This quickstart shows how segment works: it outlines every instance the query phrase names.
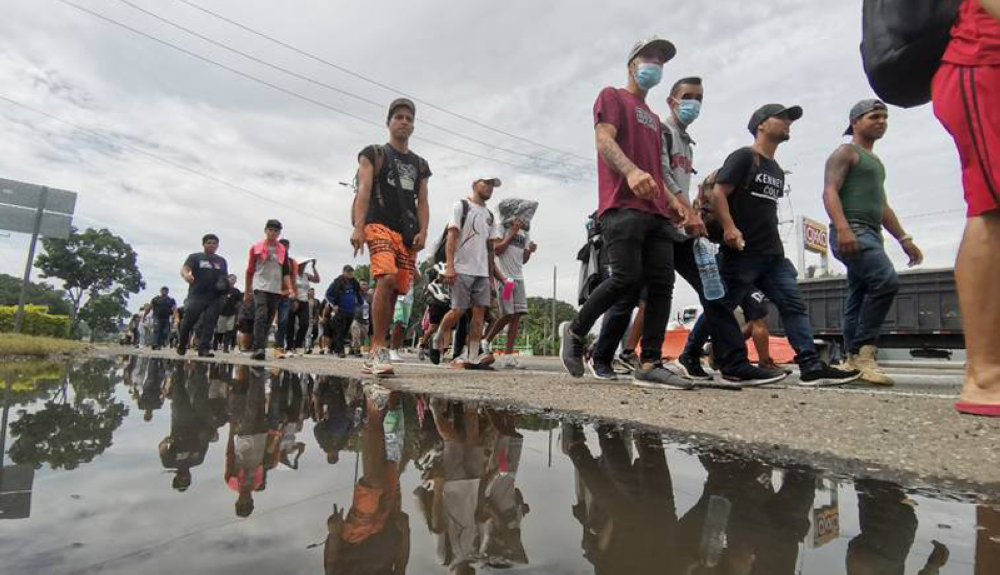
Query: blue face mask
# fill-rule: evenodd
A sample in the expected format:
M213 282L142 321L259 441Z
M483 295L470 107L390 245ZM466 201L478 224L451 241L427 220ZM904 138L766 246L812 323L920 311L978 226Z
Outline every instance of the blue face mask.
M637 84L642 90L647 91L660 83L662 78L663 66L658 64L650 63L638 63L634 76Z
M676 112L677 118L680 123L685 126L689 126L691 124L699 117L701 108L701 102L697 100L680 100Z

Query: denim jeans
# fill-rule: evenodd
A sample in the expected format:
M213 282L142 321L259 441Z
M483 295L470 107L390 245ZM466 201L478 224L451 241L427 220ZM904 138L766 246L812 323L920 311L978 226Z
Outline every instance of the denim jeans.
M674 242L669 231L671 224L666 218L638 210L625 208L608 210L601 217L600 223L612 275L597 287L581 308L570 329L573 333L582 337L588 333L600 316L617 304L630 311L637 304L641 287L646 284L648 291L642 340L642 362L654 363L659 361L672 299L674 279Z
M632 314L633 307L627 307L628 301L620 300L605 314L600 335L594 347L593 356L596 362L610 363L619 344L626 334ZM697 266L694 257L694 239L683 242L675 242L673 251L675 271L688 282L702 301L703 295L703 290Z
M171 316L167 316L163 318L157 317L154 321L154 327L153 346L159 348L164 347L168 342L171 325Z
M847 296L844 304L843 329L845 351L856 355L863 345L876 345L882 325L899 289L898 277L892 263L885 252L881 233L871 227L852 223L851 227L857 239L859 251L849 256L833 250L834 256L847 266ZM836 246L836 231L831 229L830 244Z
M198 335L198 352L207 352L212 347L216 325L223 301L221 297L215 296L189 296L185 302L185 316L179 331L179 348L186 349L190 338L190 334L200 317L201 321Z
M275 338L275 347L278 349L285 349L286 336L293 338L295 334L289 334L287 328L287 324L292 302L290 298L282 296L277 306L277 314Z
M797 362L803 370L813 369L821 365L813 339L813 331L805 303L798 288L796 270L790 261L781 255L741 254L737 255L723 254L719 259L721 275L726 287L726 296L720 300L707 302L705 309L716 359L724 374L749 363L745 341L733 311L756 285L777 307L784 325L786 336L797 354Z

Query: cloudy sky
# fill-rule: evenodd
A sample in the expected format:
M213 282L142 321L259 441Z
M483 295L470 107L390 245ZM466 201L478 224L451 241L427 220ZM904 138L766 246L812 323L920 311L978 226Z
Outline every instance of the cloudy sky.
M352 256L348 240L350 189L339 184L352 180L360 147L385 140L385 105L401 92L419 99L414 149L431 164L431 238L436 238L452 205L477 177L501 176L506 184L494 197L532 198L541 203L531 232L541 248L526 270L530 294L551 295L554 265L561 299L575 301L577 265L574 256L584 237L583 220L597 206L591 105L602 86L625 84L625 56L635 40L655 33L676 42L679 55L666 66L664 85L650 93L651 107L666 117L665 95L673 78L703 76L707 94L703 114L691 131L698 144L694 163L702 175L717 167L729 152L751 142L745 126L753 109L767 101L802 105L806 113L778 154L794 192L780 207L784 218L805 215L825 222L821 199L823 162L841 138L851 104L871 95L859 63L860 3L807 0L600 3L559 0L544 2L385 2L212 0L6 0L0 17L0 177L78 191L77 227L107 227L134 245L149 289L131 302L135 307L163 283L181 291L178 268L206 231L219 234L231 268L244 269L248 244L261 236L265 219L281 218L295 254L318 257L325 284ZM926 267L952 266L964 221L957 153L928 106L912 110L892 110L890 131L877 150L888 168L890 201L927 256ZM0 237L0 272L21 275L27 236ZM679 281L677 306L694 303L693 292ZM100 18L107 18L187 51L189 55ZM903 254L893 242L888 252L902 269ZM794 261L794 228L783 228ZM253 33L258 31L305 53L298 53ZM206 13L199 6L231 20L236 25Z

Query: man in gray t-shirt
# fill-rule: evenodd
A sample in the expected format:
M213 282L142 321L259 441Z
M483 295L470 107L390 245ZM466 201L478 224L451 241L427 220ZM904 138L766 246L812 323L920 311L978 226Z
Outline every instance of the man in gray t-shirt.
M479 365L483 358L480 348L485 312L491 301L491 288L490 279L496 272L493 261L496 233L493 215L486 206L493 193L494 188L501 185L499 178L477 179L467 199L456 202L452 219L448 225L446 240L446 268L440 279L446 283L452 285L452 308L443 320L438 332L437 345L432 351L432 361L438 362L451 337L451 333L467 310L472 309L472 319L468 335L468 362L456 359L456 367L463 367L465 363Z
M498 287L498 299L500 310L500 319L492 324L485 338L490 343L506 326L507 334L505 355L501 358L501 367L508 369L522 369L513 353L515 342L518 334L520 316L528 314L528 305L523 268L538 247L531 241L527 226L519 219L507 222L498 232L499 241L495 244L496 264L512 286L512 290L503 284Z
M286 249L277 241L281 234L282 226L278 220L272 219L267 221L265 228L265 239L251 246L245 278L244 305L255 305L253 345L254 352L252 356L253 360L265 360L268 333L277 311L279 302L285 293L295 298L295 288L292 284L289 258Z

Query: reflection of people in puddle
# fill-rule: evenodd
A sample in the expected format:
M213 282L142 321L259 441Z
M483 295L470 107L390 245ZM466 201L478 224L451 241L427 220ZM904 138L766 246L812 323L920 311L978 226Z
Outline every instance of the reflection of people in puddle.
M563 428L563 450L575 466L578 502L573 508L573 513L583 526L583 555L595 566L595 573L673 573L677 565L672 543L677 522L672 483L661 438L657 434L641 433L633 437L637 458L633 461L632 440L620 430L610 425L597 425L601 455L595 459L586 443L582 426L566 423Z
M799 547L810 529L809 516L815 496L815 472L804 469L791 469L784 472L780 488L776 492L772 483L772 468L757 461L718 458L703 454L701 461L708 474L701 498L681 519L678 535L678 548L681 552L681 573L744 575L792 575L796 573ZM711 517L713 496L718 502L723 500L729 517ZM725 548L710 549L703 541L725 541ZM724 530L724 534L712 534L713 528Z
M918 525L917 516L912 504L898 485L875 480L858 480L856 484L859 506L860 533L850 541L846 559L847 575L904 575L906 561L914 541ZM949 555L947 547L936 541L932 541L933 548L923 569L919 570L919 575L936 575L947 562Z
M218 438L216 429L208 403L207 365L191 363L186 366L187 377L176 376L169 387L171 416L170 434L159 443L159 452L163 468L176 470L172 484L174 489L182 492L187 490L192 481L191 468L203 463L210 442Z
M347 445L350 438L360 423L360 417L355 418L355 410L364 410L364 397L360 390L360 384L354 383L345 386L328 376L320 376L312 396L312 413L315 423L313 427L314 437L326 456L328 463L334 464L339 461L340 453Z
M355 486L352 505L345 519L343 510L335 506L328 520L328 534L324 548L324 566L326 575L362 573L396 575L405 573L409 558L410 535L408 515L402 512L399 476L406 462L403 458L404 425L401 393L391 393L375 384L365 391L370 395L366 403L367 419L364 424L361 448L362 454L362 476Z
M166 360L154 359L149 362L137 399L138 408L144 411L143 416L144 421L151 421L153 412L163 407L166 394L163 385L173 379L173 365L167 367Z
M305 417L304 397L300 375L296 373L281 372L272 378L272 386L269 401L269 411L272 415L272 421L275 437L275 447L277 451L277 461L290 468L297 470L299 459L305 449L305 443L296 441L296 434L302 430Z
M480 554L484 563L490 567L501 568L527 564L528 560L521 537L521 526L524 516L531 510L524 501L523 494L515 485L524 439L515 429L515 419L512 414L487 410L488 419L496 431L494 443L483 482L482 514L486 519L482 522L482 541L480 547Z
M265 389L266 375L262 370L256 369L251 370L246 366L236 366L236 374L229 395L229 432L226 454L225 481L229 488L239 492L235 507L237 517L248 517L254 510L253 491L262 491L265 487L265 470L264 461L268 436L268 426L265 414L266 393Z

